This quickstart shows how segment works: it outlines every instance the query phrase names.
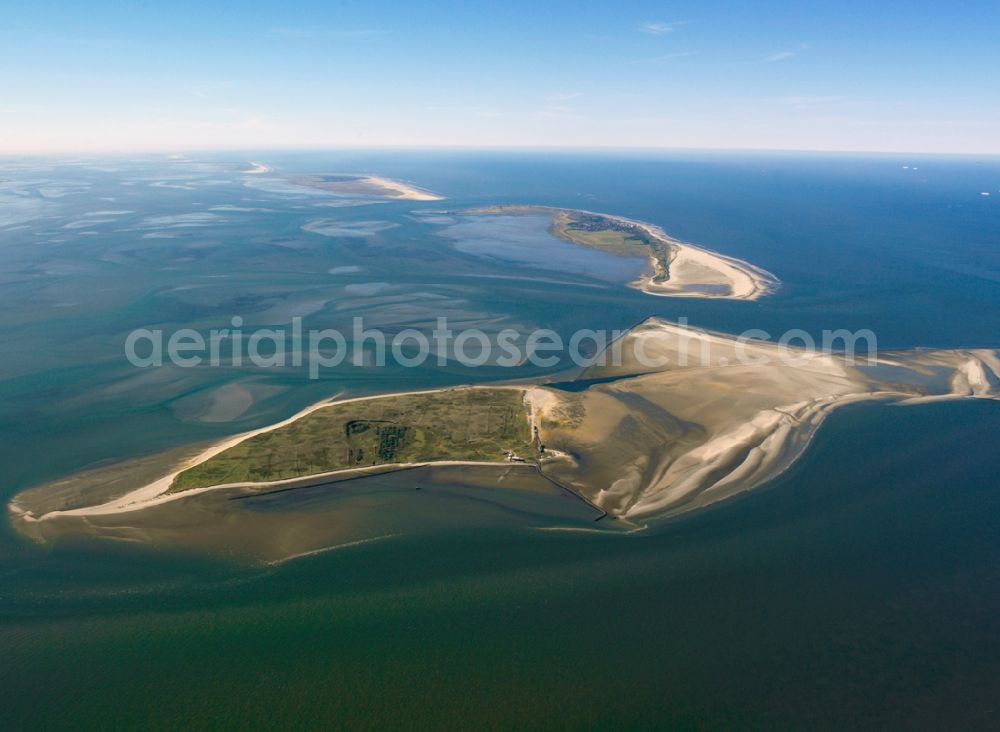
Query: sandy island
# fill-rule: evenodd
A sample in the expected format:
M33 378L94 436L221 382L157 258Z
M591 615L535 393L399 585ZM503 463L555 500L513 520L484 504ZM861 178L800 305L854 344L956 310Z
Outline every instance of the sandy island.
M573 389L558 385L474 386L322 401L281 422L223 440L174 465L160 476L96 504L48 508L44 485L16 496L8 505L16 526L74 517L85 522L90 517L134 512L216 491L239 489L256 493L321 477L391 472L420 466L503 465L505 459L386 462L264 482L238 481L176 490L175 480L183 472L210 461L254 437L285 429L324 409L382 402L475 390L480 394L518 392L527 406L534 444L544 445L537 455L530 452L518 460L607 514L634 522L699 508L753 488L775 477L801 454L826 416L839 406L869 399L908 405L937 399L1000 398L1000 352L984 349L895 352L855 364L842 355L813 352L692 329L653 318L632 329L615 347L622 356L611 365L591 367L580 374ZM101 478L98 472L78 497L99 492Z
M245 174L262 174L270 172L269 166L259 162L251 161L249 164L250 168L242 169L241 172Z
M134 511L208 491L238 487L254 487L261 488L295 483L305 478L328 477L411 467L428 463L392 463L337 470L273 481L228 483L171 492L171 487L180 474L204 463L232 448L254 437L276 431L297 422L321 409L359 402L440 393L453 389L432 389L391 394L340 399L339 394L311 405L285 420L228 438L210 446L178 464L167 474L108 501L93 505L63 510L49 511L36 518L32 513L21 508L16 497L8 506L15 514L27 521L43 520L61 516L93 516ZM491 464L486 461L436 461L441 464L457 465L464 464ZM487 387L463 387L470 389L491 388Z
M395 200L422 201L435 201L444 200L441 196L407 183L379 176L356 174L329 174L327 175L314 175L296 176L289 179L293 184L328 191L337 195Z
M405 200L422 201L435 201L444 200L444 197L402 182L382 177L374 176L369 176L363 179L366 184L380 187L385 191L393 192L397 195L393 197Z
M658 227L641 221L592 211L539 206L505 205L478 208L460 213L502 215L548 215L551 219L550 233L566 241L622 256L640 256L649 258L649 271L629 285L648 294L660 296L755 300L775 291L779 285L779 279L769 272L748 262L675 239Z

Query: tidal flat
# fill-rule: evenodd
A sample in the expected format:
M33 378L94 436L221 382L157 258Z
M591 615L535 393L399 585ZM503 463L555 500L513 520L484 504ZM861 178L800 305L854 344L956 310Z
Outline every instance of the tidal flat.
M352 316L372 312L390 329L432 326L439 307L472 327L556 330L629 328L654 317L719 334L802 329L818 338L826 328L872 329L885 360L858 370L866 381L907 382L930 399L904 406L879 400L845 405L831 412L788 468L751 491L626 530L570 495L513 486L540 478L532 467L427 468L290 491L212 491L147 509L165 517L137 527L128 513L90 517L93 533L81 534L79 519L37 522L50 537L37 543L6 524L0 535L2 682L9 698L0 715L5 728L223 728L264 718L291 727L306 713L326 727L356 723L430 727L489 718L505 727L676 726L775 728L994 727L1000 588L999 402L947 395L958 364L951 355L918 366L893 354L996 348L1000 209L979 191L1000 189L1000 167L989 161L927 159L914 176L911 159L894 156L572 155L345 151L253 156L272 171L248 174L247 157L3 161L0 242L0 451L4 499L65 479L38 510L59 510L111 499L225 439L279 422L321 400L512 381L583 394L616 374L592 372L586 389L573 365L464 368L455 362L412 369L341 365L312 380L302 369L257 369L226 360L217 368L136 369L122 357L123 338L134 328L226 328L238 314L249 331L304 312L305 328L348 327ZM604 212L657 225L677 239L759 266L781 279L779 289L756 300L654 297L615 280L463 253L442 235L441 202L384 200L377 206L325 206L360 199L291 184L286 175L375 170L446 196L449 210L507 203ZM302 232L301 225L320 217L400 223L374 237L334 238ZM226 219L210 226L133 231L143 218L205 212ZM63 225L109 210L130 211L82 236ZM237 412L227 383L256 394L247 411ZM623 379L601 397L643 403ZM127 471L87 485L81 476L124 466ZM372 295L343 289L375 281L392 285ZM229 421L206 421L219 394ZM608 507L629 505L623 491L607 496ZM566 443L585 437L564 424Z

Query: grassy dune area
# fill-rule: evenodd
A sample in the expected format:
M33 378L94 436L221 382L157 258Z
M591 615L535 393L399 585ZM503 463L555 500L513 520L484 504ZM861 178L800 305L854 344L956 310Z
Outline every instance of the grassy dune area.
M657 283L666 282L670 276L670 264L676 253L676 243L665 237L656 236L645 226L623 219L593 212L522 205L499 205L476 208L464 212L468 214L518 215L547 214L552 220L550 231L554 236L574 244L600 250L617 256L636 257L648 257L653 270L650 282Z
M277 481L337 470L388 464L436 461L503 461L507 450L526 457L532 455L532 435L523 390L470 388L351 401L327 406L278 429L251 437L212 458L177 475L169 490L174 491L229 483Z
M552 231L556 236L576 244L602 250L620 256L649 256L654 269L653 282L665 281L669 276L669 267L672 254L668 243L653 237L641 227L603 215L574 211L560 211L554 216Z

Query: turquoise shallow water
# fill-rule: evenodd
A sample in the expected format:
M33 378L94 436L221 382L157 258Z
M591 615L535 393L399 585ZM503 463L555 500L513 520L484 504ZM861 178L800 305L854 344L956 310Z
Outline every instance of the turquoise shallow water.
M539 532L499 526L458 529L361 546L265 569L127 546L83 543L38 550L4 529L0 539L0 672L5 728L191 728L470 725L501 727L653 726L794 728L996 726L1000 671L999 404L962 402L903 409L864 405L843 410L824 425L804 458L770 488L630 537ZM238 369L136 378L120 356L122 333L145 324L219 326L235 313L262 325L302 312L319 327L360 312L399 328L443 309L454 317L526 326L621 328L653 313L719 329L872 328L883 347L1000 345L1000 201L979 192L1000 188L1000 164L988 161L922 159L916 176L897 158L719 156L331 155L277 158L288 171L375 170L453 196L447 205L516 202L574 206L650 220L679 237L761 264L784 282L775 297L751 303L673 301L641 295L580 272L565 276L526 266L495 279L478 258L434 238L435 224L413 224L407 204L317 210L305 201L250 189L214 169L201 176L154 160L107 172L85 167L4 171L5 190L63 187L59 197L25 196L52 210L19 229L1 229L0 449L4 495L92 463L200 440L269 422L344 386L359 393L470 380L463 370L339 370L314 384L292 370L262 375ZM184 405L221 384L248 378L273 388L233 423L200 423ZM330 217L401 224L361 244L301 232L304 221ZM136 211L83 237L64 227L104 208ZM170 229L144 218L215 212L224 222ZM263 212L208 211L219 205L268 208ZM390 296L428 306L404 311ZM387 281L396 291L354 287ZM179 234L177 239L140 238L152 232Z

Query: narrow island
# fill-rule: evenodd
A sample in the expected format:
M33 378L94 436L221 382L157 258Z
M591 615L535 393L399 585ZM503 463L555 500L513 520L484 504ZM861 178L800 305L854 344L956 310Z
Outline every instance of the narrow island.
M234 498L303 489L321 482L377 477L419 468L494 471L483 482L503 491L541 479L588 510L591 521L609 516L606 530L636 529L651 519L692 511L757 487L784 471L803 451L827 415L842 405L863 401L910 404L939 399L1000 398L1000 352L988 349L894 352L855 364L841 355L808 351L693 329L654 318L634 327L615 345L622 358L588 368L568 382L462 387L321 402L282 422L219 442L187 458L113 466L19 493L8 506L16 528L39 541L81 534L145 540L178 520L163 508L184 501L193 525L207 532L208 522L233 521ZM352 541L367 537L368 509L350 508ZM194 509L214 494L229 497L208 513ZM297 554L310 547L284 538L279 550ZM246 541L263 541L257 533Z
M245 174L252 175L256 175L268 173L271 169L265 164L260 162L252 161L247 164L239 168L239 171Z
M294 184L326 191L339 195L394 200L421 201L443 201L443 197L407 183L379 176L358 174L324 174L322 175L301 175L288 179Z
M462 212L473 215L544 215L551 218L550 233L571 243L603 251L616 256L647 257L649 264L648 272L629 285L650 295L665 296L755 300L776 290L780 281L773 274L747 262L680 241L668 235L660 228L647 223L602 213L540 206L504 205L478 208Z

